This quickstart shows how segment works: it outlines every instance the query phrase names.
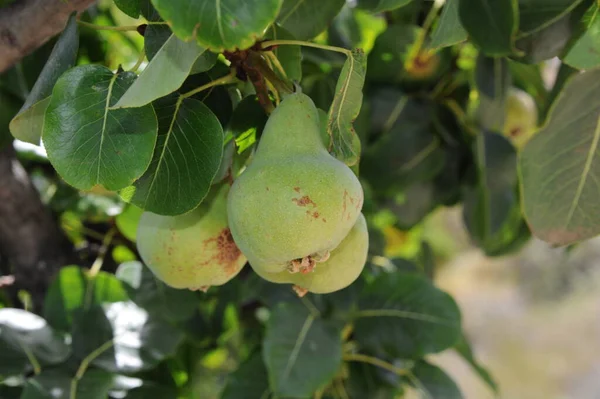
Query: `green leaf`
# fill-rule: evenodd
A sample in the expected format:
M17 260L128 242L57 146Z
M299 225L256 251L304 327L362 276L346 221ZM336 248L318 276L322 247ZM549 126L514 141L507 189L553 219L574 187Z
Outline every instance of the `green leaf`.
M434 287L427 277L415 273L395 272L382 274L364 288L359 301L359 309L355 323L355 337L360 346L372 353L382 353L392 357L417 359L426 354L439 352L454 345L461 335L461 317L458 307L450 295Z
M584 15L583 22L585 30L583 34L574 44L562 58L562 61L578 69L591 69L600 66L600 4L594 4Z
M459 15L459 0L446 0L438 23L432 34L430 48L437 49L454 45L467 40L467 33L462 24Z
M284 0L281 9L277 18L277 22L299 40L307 40L315 37L326 29L345 4L345 0L329 0L325 2L318 0Z
M263 343L263 356L268 372L271 390L277 395L285 397L309 397L318 389L323 387L333 379L342 362L342 353L341 330L317 315L312 315L300 301L280 303L273 309L268 322Z
M252 398L263 398L269 391L269 383L266 369L260 352L255 352L245 361L239 366L237 370L228 376L227 384L220 399L237 399L245 397Z
M127 373L133 373L151 369L168 357L172 356L183 339L183 333L164 321L151 316L147 311L139 307L132 302L117 302L101 306L94 305L87 309L78 309L74 314L72 335L73 339L73 353L79 359L83 359L93 352L97 355L91 363L108 371Z
M571 20L571 14L568 14L529 35L522 37L516 42L516 46L522 53L522 57L516 59L520 61L528 63L537 63L554 58L562 54L574 32Z
M180 290L172 288L155 278L150 270L139 262L135 261L121 264L117 270L116 277L125 283L125 287L131 299L139 306L143 308L154 317L159 318L163 318L172 322L177 322L186 320L191 318L198 305L198 297L194 292L187 290Z
M3 308L0 311L0 375L6 376L23 373L26 366L30 365L34 368L47 365L59 364L66 360L70 353L70 348L65 342L64 338L53 330L42 317L21 309Z
M405 70L404 64L407 56L420 31L419 27L412 25L390 25L386 30L377 37L372 50L369 54L368 59L368 80L383 83L394 82L398 83L402 81Z
M172 37L173 34L171 30L168 25L158 24L152 24L147 26L144 35L144 47L148 61L152 61L152 60L158 52L164 45L168 39Z
M279 61L288 79L289 79L299 82L302 80L302 52L300 46L290 45L286 45L284 46L278 46L272 50ZM277 24L273 24L269 29L264 39L275 40L283 40L296 39L293 35ZM275 72L279 72L276 68Z
M99 304L113 302L124 301L128 299L127 293L121 283L114 275L101 271L94 277L93 282L83 269L77 266L69 266L61 269L49 288L44 304L44 317L53 328L63 331L70 331L73 311L87 304Z
M189 41L195 39L202 45L215 52L232 51L239 49L246 49L252 46L255 42L275 19L281 7L282 0L245 0L241 2L237 0L208 0L200 2L193 0L151 0L153 4L159 13L169 24L176 35L183 41Z
M351 362L346 365L349 371L349 376L345 381L345 387L351 398L387 399L394 399L398 397L398 388L386 378L387 376L383 374L381 369L365 363L359 362Z
M264 110L260 105L255 95L251 95L246 97L239 103L235 109L225 132L225 136L234 140L237 147L238 154L242 153L253 145L262 132L268 118Z
M152 381L143 380L124 376L117 376L111 390L112 397L123 399L147 399L151 398L164 399L177 399L178 395L177 388L173 386L159 384ZM173 374L178 373L179 372L173 369ZM171 378L170 374L168 378Z
M135 109L110 109L135 80L135 75L130 72L114 74L107 68L99 65L84 65L72 69L63 74L57 82L45 116L43 136L43 141L50 161L62 178L71 185L82 190L88 190L97 185L101 185L110 190L116 190L126 187L142 175L149 165L155 145L157 133L157 122L155 113L151 105Z
M597 94L600 89L600 70L593 70L572 76L554 103L546 124L526 145L519 157L519 167L525 216L534 235L539 238L554 245L567 245L596 236L600 233L600 215L597 211L598 177L600 170L599 144L600 140L600 99Z
M518 27L518 19L517 0L460 0L459 9L459 15L463 26L468 33L471 41L479 47L486 55L495 56L503 56L513 54L514 46L514 40Z
M372 13L377 13L386 11L390 11L397 8L404 6L413 0L358 0L357 8L367 10Z
M545 28L557 21L576 8L584 0L519 0L518 4L519 10L519 28L522 35L528 35Z
M171 96L156 101L154 105L159 119L159 134L152 161L145 174L130 187L122 190L121 195L125 200L153 213L164 215L179 215L191 210L200 204L209 191L212 182L219 168L223 152L223 130L217 118L205 104L193 98L184 99Z
M349 56L341 72L336 86L334 98L328 113L327 127L327 131L332 139L330 147L330 152L340 160L350 166L357 164L359 160L361 152L361 144L357 134L353 126L354 120L358 117L362 104L363 95L362 91L364 83L366 71L366 58L364 52L359 49L352 51L352 56Z
M116 6L122 11L129 16L133 18L138 18L141 13L141 0L114 0Z
M79 38L76 14L74 12L70 17L64 30L59 37L42 71L37 79L20 111L10 123L10 132L16 138L39 146L42 133L43 121L43 116L48 105L53 88L57 80L64 72L75 64L79 45Z
M527 92L535 99L538 104L542 104L546 101L548 94L542 75L542 67L539 65L526 64L509 60L508 64L511 76L515 86Z
M426 398L462 399L463 395L454 381L441 369L420 359L412 369L410 379L412 385Z
M72 382L75 377L65 369L51 369L44 371L40 374L32 378L27 380L21 399L106 399L113 383L113 375L105 371L96 369L87 370L80 380L76 381L76 388L73 396L71 393Z
M410 186L396 195L393 199L386 201L383 205L394 213L397 219L396 226L401 229L408 230L420 222L424 218L438 205L436 188L433 182L419 182Z
M477 374L488 386L495 394L499 394L499 390L497 385L490 373L478 362L473 353L471 347L464 334L463 333L460 340L454 348L457 352L464 360L468 362Z
M179 89L191 71L192 67L198 58L205 50L193 42L184 42L179 39L175 35L171 35L157 52L147 66L136 80L131 85L113 108L119 108L140 107L150 103L155 100L165 96Z
M506 111L506 100L511 83L511 77L506 58L493 58L479 55L476 62L475 77L475 84L479 93L479 104L477 110L477 119L481 127L485 129L497 131L502 131L504 127Z
M40 144L43 128L45 112L50 102L51 98L50 96L33 104L29 108L15 116L10 123L10 130L13 137L22 141L37 145Z
M518 248L528 237L527 229L521 214L518 198L517 186L516 155L515 149L507 138L500 134L484 132L479 134L474 145L474 151L476 159L478 182L476 186L467 190L465 194L463 211L466 226L474 242L490 256L495 256L503 254Z
M381 130L381 136L370 147L366 149L360 165L361 173L369 182L377 193L395 195L397 191L417 182L428 181L437 175L443 167L445 162L445 155L441 141L433 129L434 109L432 104L426 100L415 98L411 98L394 89L386 88L374 92L373 99L373 129Z

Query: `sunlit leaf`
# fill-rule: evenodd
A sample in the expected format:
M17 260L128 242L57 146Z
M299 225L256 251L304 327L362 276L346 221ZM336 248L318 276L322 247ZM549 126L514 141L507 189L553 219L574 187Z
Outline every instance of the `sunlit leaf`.
M359 113L361 108L363 95L362 91L364 83L366 71L366 58L362 50L354 50L344 65L340 74L336 87L335 96L328 113L327 130L332 139L331 143L330 150L336 157L345 163L350 166L355 165L359 161L361 150L360 140L354 129L353 124Z
M157 122L155 113L151 105L133 109L110 109L135 80L135 75L129 71L115 74L105 67L97 65L84 65L72 69L63 74L56 84L44 121L43 141L52 165L66 182L79 189L88 190L97 185L101 185L110 190L115 190L126 187L143 174L150 163L157 136Z
M600 99L597 94L600 89L600 71L594 70L572 76L554 103L546 124L526 145L519 157L519 165L525 216L535 236L554 245L566 245L595 236L600 233L600 215L597 198L600 191L598 180L600 173L600 157L598 156L600 139Z

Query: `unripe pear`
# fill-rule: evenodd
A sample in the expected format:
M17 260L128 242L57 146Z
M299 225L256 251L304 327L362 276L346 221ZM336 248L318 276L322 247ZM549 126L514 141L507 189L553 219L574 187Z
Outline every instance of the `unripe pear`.
M362 212L353 227L337 248L332 251L328 259L321 263L317 263L313 270L305 273L291 273L287 271L276 273L264 272L265 267L255 267L260 265L251 265L257 274L267 281L282 284L293 284L300 295L306 291L319 294L331 293L345 288L351 284L359 277L366 263L369 244L369 238L366 221Z
M506 114L503 132L506 137L510 139L514 146L518 149L522 148L535 132L537 127L538 111L535 103L532 97L528 93L512 87L508 94L506 102Z
M148 212L143 213L139 223L137 237L137 247L143 261L157 278L173 288L205 291L211 286L217 286L225 284L240 272L247 260L238 248L233 240L228 226L226 201L230 186L226 183L219 186L213 186L209 195L197 208L185 214L176 216L164 216Z
M329 154L321 138L318 112L312 100L306 94L294 93L284 98L270 116L266 124L253 160L243 173L235 180L228 197L228 211L230 228L235 241L250 263L264 267L264 272L279 272L297 266L309 257L320 257L335 249L348 233L356 221L363 205L363 192L360 182L349 167Z

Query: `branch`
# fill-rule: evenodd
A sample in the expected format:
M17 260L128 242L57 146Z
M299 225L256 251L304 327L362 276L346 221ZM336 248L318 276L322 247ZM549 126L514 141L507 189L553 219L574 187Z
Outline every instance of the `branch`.
M24 57L32 52L64 29L69 16L73 11L82 12L96 0L18 0L13 3L0 9L0 74L7 70Z

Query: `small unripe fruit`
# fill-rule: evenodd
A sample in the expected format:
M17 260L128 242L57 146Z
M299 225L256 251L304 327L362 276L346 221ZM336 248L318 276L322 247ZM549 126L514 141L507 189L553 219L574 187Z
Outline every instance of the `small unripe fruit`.
M306 291L319 294L331 293L342 289L350 285L359 277L366 263L369 243L369 239L366 221L361 213L355 224L343 241L331 253L317 261L312 271L293 273L286 271L275 273L263 272L265 268L258 265L251 265L257 274L268 281L281 284L293 284L300 296Z
M223 285L239 273L247 260L237 247L231 235L227 220L226 200L230 187L227 183L218 187L213 187L208 197L193 211L179 216L163 216L148 212L142 214L138 229L137 240L137 247L142 259L155 276L171 287L180 289L205 290L209 287Z

